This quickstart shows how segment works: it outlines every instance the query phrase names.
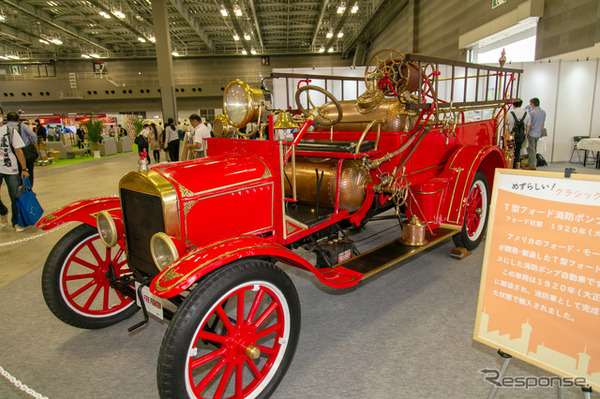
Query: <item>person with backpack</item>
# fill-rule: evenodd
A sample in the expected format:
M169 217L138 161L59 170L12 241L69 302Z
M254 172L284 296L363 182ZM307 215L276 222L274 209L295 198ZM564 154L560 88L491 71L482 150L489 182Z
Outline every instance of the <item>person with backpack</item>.
M522 99L518 98L513 101L513 108L508 115L507 120L508 128L514 138L514 157L513 168L518 170L520 159L521 147L527 136L530 125L528 113L524 110L521 107L523 103Z
M34 166L39 156L39 152L37 148L38 136L27 124L20 121L19 114L15 112L8 112L6 115L6 124L9 130L16 130L21 137L24 144L23 148L21 149L26 161L26 168L29 174L29 178L32 188L34 183ZM22 171L21 165L19 165L19 173Z
M20 232L24 230L18 223L18 209L16 201L19 186L23 178L29 177L29 173L26 166L26 161L22 149L25 145L18 131L5 125L0 125L0 186L4 182L6 182L7 188L11 203L11 223L15 231ZM0 227L5 227L8 223L8 209L0 199ZM0 110L0 124L3 120L4 115L1 107ZM20 166L21 172L18 171Z

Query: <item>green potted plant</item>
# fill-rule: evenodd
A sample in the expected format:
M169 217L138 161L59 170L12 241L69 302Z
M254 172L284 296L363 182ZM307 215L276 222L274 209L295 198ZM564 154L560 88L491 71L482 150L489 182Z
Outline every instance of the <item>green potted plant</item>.
M143 120L137 117L131 121L134 127L135 132L135 136L136 136L142 131L144 123L143 124Z
M102 140L103 125L101 120L93 120L92 116L90 116L90 119L84 123L85 128L87 132L87 137L90 143L90 146L94 154L94 157L99 158L100 156L99 145Z

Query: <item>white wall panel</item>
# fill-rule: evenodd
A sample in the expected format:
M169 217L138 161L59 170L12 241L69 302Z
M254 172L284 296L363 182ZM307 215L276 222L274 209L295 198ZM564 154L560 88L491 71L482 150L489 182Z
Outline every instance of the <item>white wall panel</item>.
M592 120L590 132L592 137L600 137L600 62L597 58L595 61L596 65L595 85L595 92L592 111Z
M583 61L579 62L561 61L557 105L556 123L554 131L553 161L568 161L572 152L573 136L588 136L592 116L592 105L594 97L594 83L596 76L596 62Z
M562 160L553 159L552 153L553 141L555 135L554 126L559 77L559 63L554 62L552 63L524 63L523 68L522 83L520 92L524 107L528 106L530 98L536 97L540 99L540 107L547 112L546 126L548 133L548 137L541 139L538 145L538 153L542 154L548 162L558 162ZM561 161L568 161L568 155L567 158Z

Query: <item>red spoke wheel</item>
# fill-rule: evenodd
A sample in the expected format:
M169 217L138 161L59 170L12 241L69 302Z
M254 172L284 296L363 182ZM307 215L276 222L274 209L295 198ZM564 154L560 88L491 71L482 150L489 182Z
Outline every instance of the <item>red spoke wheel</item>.
M157 374L161 398L250 398L270 396L280 382L291 362L297 345L300 326L300 306L296 290L288 276L280 269L268 262L254 259L239 261L216 271L199 282L179 309L169 326L160 349Z
M480 243L484 235L487 228L487 222L489 210L489 187L487 179L485 175L482 171L478 171L474 178L470 189L464 214L464 220L461 232L453 236L455 245L471 250L475 249Z
M111 265L117 278L129 273L125 250L119 245L109 248L103 244L96 229L84 224L75 228L65 235L54 247L47 258L42 275L42 287L45 300L48 306L57 317L67 323L80 328L96 329L105 327L131 317L138 309L133 300L110 287L107 277Z

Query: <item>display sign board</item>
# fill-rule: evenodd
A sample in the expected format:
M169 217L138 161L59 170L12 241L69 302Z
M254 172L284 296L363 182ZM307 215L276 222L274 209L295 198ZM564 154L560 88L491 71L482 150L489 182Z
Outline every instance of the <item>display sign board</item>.
M563 377L585 377L594 390L600 390L600 280L600 176L572 174L570 179L559 173L498 169L495 176L474 333L474 339Z

